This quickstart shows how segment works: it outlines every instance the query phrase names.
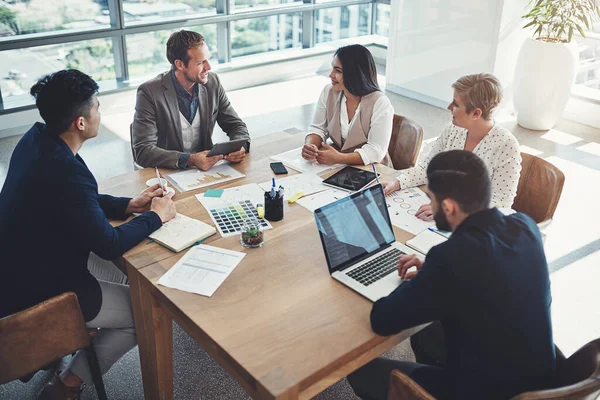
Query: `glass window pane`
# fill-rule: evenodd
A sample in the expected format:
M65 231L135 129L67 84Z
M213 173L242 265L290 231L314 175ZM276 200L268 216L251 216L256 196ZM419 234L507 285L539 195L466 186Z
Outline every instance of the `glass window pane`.
M166 43L171 33L181 29L174 30L165 30L126 36L127 51L127 55L130 77L148 74L157 74L170 69L170 64L166 57ZM203 35L211 53L210 58L212 65L217 65L218 59L216 37L216 24L194 26L183 29L195 31Z
M14 50L0 51L0 82L3 98L27 94L30 88L38 79L47 74L66 68L78 69L91 76L97 81L110 80L116 79L114 61L112 50L112 41L108 39L98 39L94 40L43 46Z
M391 12L390 5L386 4L377 4L377 13L376 30L376 34L384 36L389 38L389 29Z
M302 48L302 36L301 13L283 14L244 20L235 21L231 23L232 58L254 54L291 48Z
M232 0L233 4L233 12L243 12L256 10L261 9L278 7L285 6L291 6L303 4L303 0Z
M174 19L194 17L205 15L212 15L216 14L216 0L123 0L123 8L125 23L127 26L139 22L162 21L168 19Z
M87 0L9 0L0 2L0 36L10 36L26 34L32 34L53 31L77 29L107 28L110 24L107 2L103 1Z
M316 11L315 28L315 42L320 43L370 34L369 29L371 8L371 4L362 4L333 8L321 9Z

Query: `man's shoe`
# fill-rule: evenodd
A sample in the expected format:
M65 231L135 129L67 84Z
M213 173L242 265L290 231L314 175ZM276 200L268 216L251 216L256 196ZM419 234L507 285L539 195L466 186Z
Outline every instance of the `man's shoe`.
M37 400L78 400L83 389L83 385L80 387L70 387L65 385L56 373L52 378L44 387L37 396Z

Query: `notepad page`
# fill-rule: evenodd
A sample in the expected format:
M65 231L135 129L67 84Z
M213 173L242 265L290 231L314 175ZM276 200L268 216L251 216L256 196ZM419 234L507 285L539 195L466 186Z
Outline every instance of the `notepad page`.
M430 249L435 246L446 241L447 239L441 235L440 235L427 229L417 235L412 239L407 241L406 245L426 255Z
M178 213L175 218L166 223L159 229L150 235L149 237L154 240L161 243L177 252L189 246L195 242L204 238L216 232L215 227Z

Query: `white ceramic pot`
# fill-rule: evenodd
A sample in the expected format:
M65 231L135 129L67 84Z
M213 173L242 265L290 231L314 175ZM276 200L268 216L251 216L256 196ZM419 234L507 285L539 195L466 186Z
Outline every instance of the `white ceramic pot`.
M570 95L570 91L575 79L578 66L578 50L577 43L573 41L569 43L553 43L530 39L526 39L517 58L514 85L514 94L513 99L515 108L518 114L517 121L523 127L534 130L547 130L552 128L561 116L565 108Z

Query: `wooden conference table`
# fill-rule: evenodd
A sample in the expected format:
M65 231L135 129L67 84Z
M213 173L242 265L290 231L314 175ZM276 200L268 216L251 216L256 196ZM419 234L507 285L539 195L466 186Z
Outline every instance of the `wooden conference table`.
M272 223L273 229L265 231L265 243L260 249L245 249L240 245L239 236L222 238L218 233L204 242L211 245L243 252L247 255L211 298L156 285L157 280L186 253L175 253L157 244L144 241L114 262L128 274L139 347L145 399L173 399L173 357L172 324L173 320L201 345L254 399L303 399L312 397L418 331L421 327L409 329L391 337L381 337L371 331L369 317L372 303L330 277L313 214L299 205L286 203L284 220ZM269 156L301 146L305 135L280 132L253 140L251 152L244 161L234 166L247 177L211 187L224 188L268 181L272 176ZM101 182L99 192L119 196L134 196L144 189L146 180L155 176L155 169L143 169ZM194 194L203 193L204 189L175 194L177 212L212 224L209 215ZM396 239L402 243L414 236L395 227ZM379 173L392 172L381 165ZM297 173L289 168L289 175Z

